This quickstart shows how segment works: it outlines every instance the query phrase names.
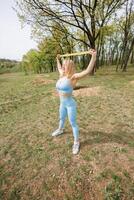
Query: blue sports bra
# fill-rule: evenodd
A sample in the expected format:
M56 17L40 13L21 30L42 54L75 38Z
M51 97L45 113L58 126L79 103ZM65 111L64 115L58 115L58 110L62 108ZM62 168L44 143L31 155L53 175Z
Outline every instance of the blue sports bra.
M59 79L56 84L56 88L59 92L66 93L64 94L72 93L73 89L73 86L71 84L70 79L67 78L67 77L63 77Z

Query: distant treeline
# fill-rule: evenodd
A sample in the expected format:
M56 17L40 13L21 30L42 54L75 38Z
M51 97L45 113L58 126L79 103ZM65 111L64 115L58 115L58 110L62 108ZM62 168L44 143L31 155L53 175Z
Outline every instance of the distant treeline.
M13 62L18 63L20 61L12 60L8 59L0 58L0 62Z
M0 74L10 72L17 71L21 71L21 66L20 62L15 60L5 59L1 58L0 61Z

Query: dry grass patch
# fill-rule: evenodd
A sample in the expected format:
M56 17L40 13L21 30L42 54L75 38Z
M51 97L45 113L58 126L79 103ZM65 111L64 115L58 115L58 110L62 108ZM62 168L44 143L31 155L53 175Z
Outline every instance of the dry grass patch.
M120 173L125 170L129 173L130 173L132 178L134 179L134 166L132 162L130 161L129 157L133 157L134 153L134 149L131 148L124 144L112 143L102 143L104 144L100 144L94 145L93 149L90 150L94 152L94 158L96 159L92 159L91 164L93 167L94 171L94 175L98 175L98 174L105 169L109 168L114 171L119 170Z
M132 85L134 85L134 80L132 81L128 82Z
M55 82L52 80L44 79L43 76L39 75L41 76L37 76L32 82L32 84L37 85L46 85L47 84Z
M67 119L65 126L65 134L58 137L52 137L51 134L58 126L59 100L53 96L54 88L52 81L55 83L58 74L48 74L24 76L20 74L13 74L14 78L8 77L7 83L5 78L0 80L3 82L1 93L1 102L15 101L11 104L2 106L2 112L0 120L1 131L0 144L1 149L0 156L0 199L8 199L13 200L17 199L60 200L126 200L133 199L134 195L134 149L133 136L134 124L133 97L134 99L133 87L129 87L128 83L133 80L129 75L125 78L121 76L106 76L103 74L100 76L97 71L96 76L82 82L74 89L74 93L77 97L78 107L78 122L80 129L80 134L81 146L79 154L74 156L72 153L73 137L72 130L70 124ZM18 104L15 100L19 100ZM33 84L37 85L34 88Z
M93 87L89 88L91 87L87 88L89 87L83 88L81 88L77 90L74 90L73 93L74 96L96 96L100 95L101 89L101 87L99 86L95 86L97 87Z
M85 150L86 154L82 153L83 157L87 162L87 169L89 165L89 163L92 172L90 175L94 181L94 185L99 189L97 190L101 192L103 199L107 200L112 199L110 200L119 199L132 199L133 194L134 174L134 162L129 158L133 158L134 153L134 149L131 148L126 145L117 143L113 143L109 142L108 143L104 143L93 145L90 146L90 151L89 149Z

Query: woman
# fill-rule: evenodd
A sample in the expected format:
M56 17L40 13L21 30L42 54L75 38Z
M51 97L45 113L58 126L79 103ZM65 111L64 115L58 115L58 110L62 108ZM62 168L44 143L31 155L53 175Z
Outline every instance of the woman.
M79 73L75 73L75 66L73 61L71 60L64 60L62 67L59 60L60 56L61 55L57 55L57 66L60 76L60 77L56 84L56 87L59 93L60 99L60 105L59 112L60 116L59 127L57 130L52 133L52 136L57 136L63 133L64 131L64 125L67 114L71 125L73 133L74 138L74 142L72 150L73 154L77 154L78 153L80 148L79 133L79 128L76 122L76 109L77 105L76 102L72 96L73 89L76 84L76 82L80 79L84 77L91 72L94 66L96 59L96 52L94 49L90 49L89 52L90 55L92 55L92 57L87 68L83 71Z

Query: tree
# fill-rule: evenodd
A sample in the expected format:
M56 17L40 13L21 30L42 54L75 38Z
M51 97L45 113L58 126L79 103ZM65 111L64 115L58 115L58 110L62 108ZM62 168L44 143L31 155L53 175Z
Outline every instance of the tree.
M25 74L28 74L29 71L34 71L34 73L41 73L42 69L40 55L38 51L34 49L32 49L28 51L26 55L23 56L22 62L22 66L25 72Z
M119 9L124 3L127 0L84 0L52 0L54 1L48 0L44 1L32 0L15 0L17 1L19 16L24 20L31 24L39 24L44 27L51 29L53 28L53 22L58 23L65 27L69 24L69 33L74 40L80 41L84 44L85 44L89 47L95 48L95 42L99 35L102 27L108 22L113 13ZM84 32L88 39L88 41L87 42L76 36L77 30L80 30Z
M134 20L134 0L128 0L126 1L125 10L125 16L120 19L120 24L119 22L120 29L121 29L123 33L123 37L122 41L123 45L122 46L121 63L121 67L122 71L126 71L128 61L128 57L129 57L132 51L133 47L133 36ZM127 63L126 61L127 59Z

